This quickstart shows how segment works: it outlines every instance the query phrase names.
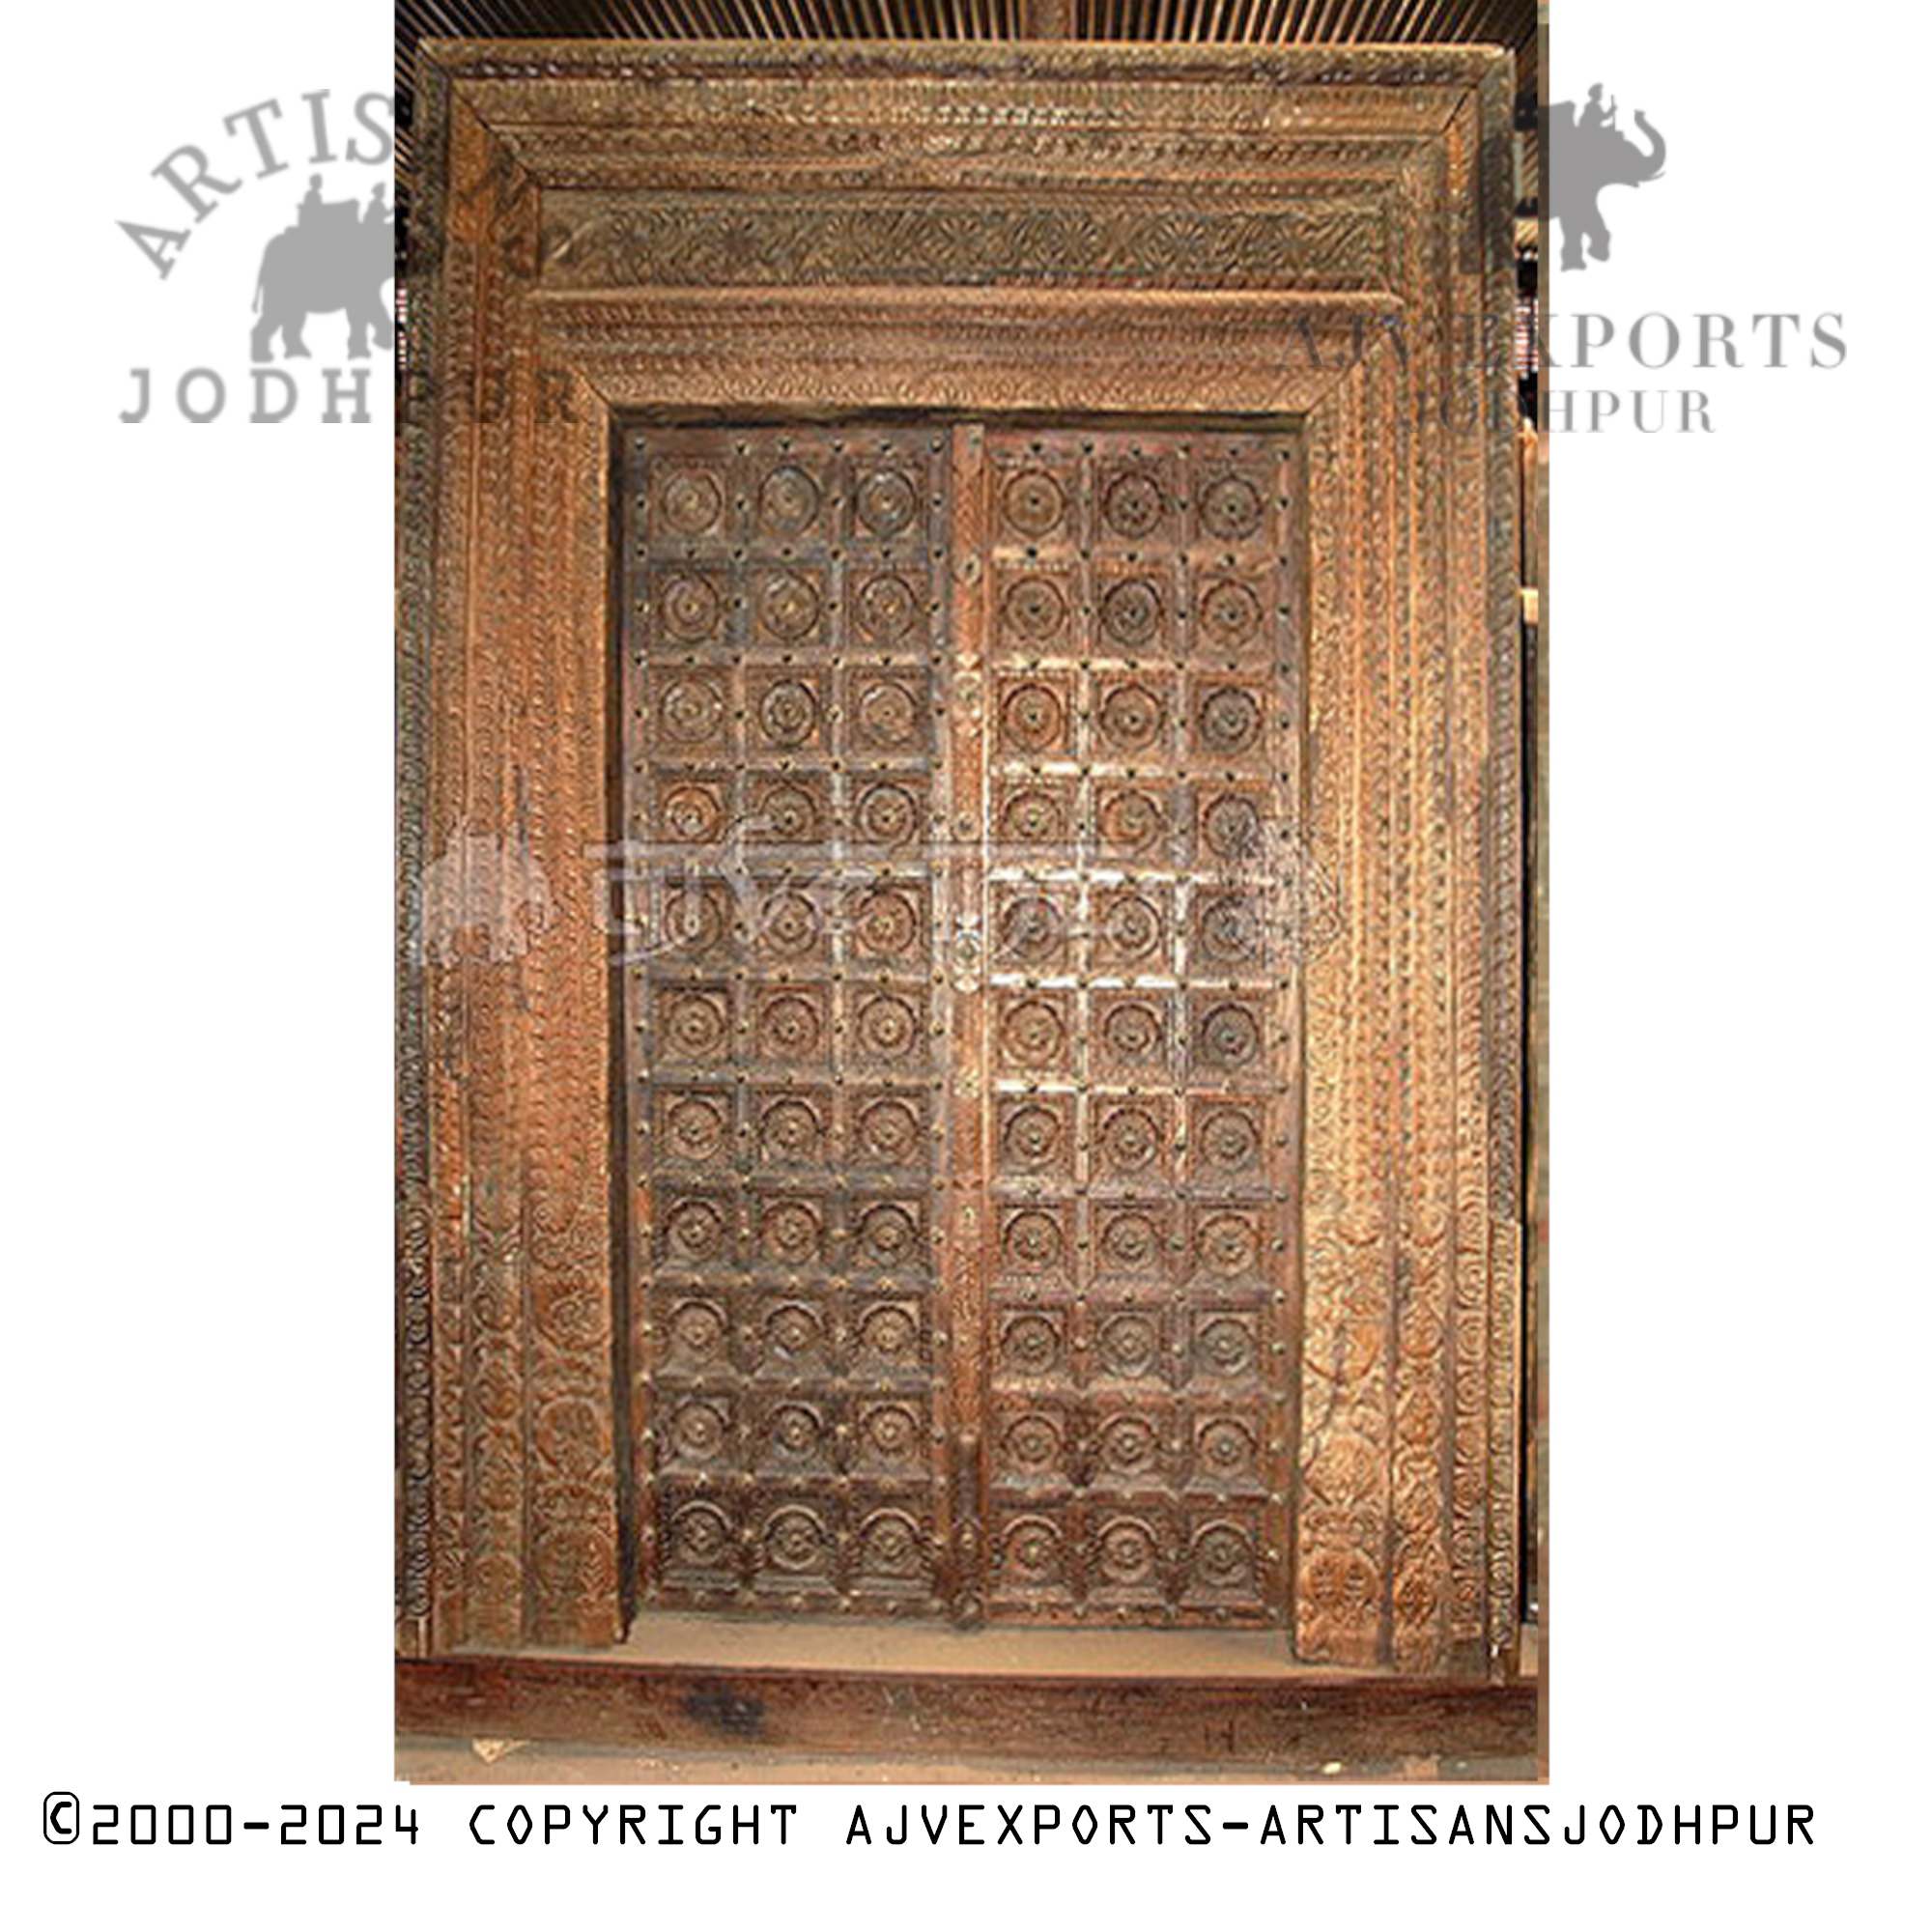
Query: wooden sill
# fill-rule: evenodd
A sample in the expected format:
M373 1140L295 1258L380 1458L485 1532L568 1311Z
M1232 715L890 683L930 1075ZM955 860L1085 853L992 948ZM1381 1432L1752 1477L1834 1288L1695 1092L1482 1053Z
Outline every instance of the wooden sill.
M658 1751L731 1752L741 1761L769 1757L771 1781L785 1782L788 1758L885 1762L980 1764L987 1776L1083 1767L1142 1774L1192 1769L1208 1776L1398 1775L1393 1768L1427 1758L1534 1765L1537 1688L1533 1681L1451 1681L1314 1668L1292 1662L1277 1632L1009 1630L963 1633L924 1626L748 1622L655 1615L639 1619L626 1643L599 1653L546 1651L397 1660L397 1730L413 1736L562 1741Z

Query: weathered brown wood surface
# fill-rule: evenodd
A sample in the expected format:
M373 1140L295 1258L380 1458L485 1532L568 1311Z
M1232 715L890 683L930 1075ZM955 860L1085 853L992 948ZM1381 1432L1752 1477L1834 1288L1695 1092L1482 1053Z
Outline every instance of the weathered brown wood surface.
M1340 931L1332 895L1317 904L1303 850L1302 451L1289 429L997 427L929 420L639 429L626 436L623 752L628 1164L640 1599L646 1604L1152 1625L1284 1623L1294 1407L1301 961Z
M836 1670L718 1669L611 1660L479 1657L397 1661L397 1728L405 1734L461 1738L551 1739L677 1751L758 1750L835 1757L1232 1773L1311 1773L1337 1761L1363 1775L1419 1757L1529 1761L1535 1747L1535 1686L1385 1677L1323 1678L1259 1684L1247 1679L1151 1680L1143 1676L1012 1677Z
M612 1641L624 1621L629 1485L627 1201L613 1151L611 917L613 452L626 424L698 415L1294 420L1305 478L1305 771L1297 837L1335 884L1339 931L1304 963L1294 1436L1285 1447L1295 1531L1282 1556L1295 1656L1420 1677L1505 1670L1515 1645L1520 1274L1520 888L1507 58L1467 51L635 46L440 45L425 66L411 315L414 361L400 520L400 1646L416 1654Z

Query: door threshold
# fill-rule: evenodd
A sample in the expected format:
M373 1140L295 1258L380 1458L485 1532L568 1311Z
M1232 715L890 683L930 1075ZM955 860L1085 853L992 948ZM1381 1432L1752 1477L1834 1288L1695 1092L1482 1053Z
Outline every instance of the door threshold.
M1217 1776L1334 1776L1340 1768L1396 1767L1426 1759L1534 1765L1537 1685L1528 1679L1428 1679L1294 1663L1280 1631L949 1630L945 1628L650 1614L638 1619L625 1642L600 1652L535 1651L397 1659L397 1730L414 1736L563 1741L662 1751L730 1751L742 1760L769 1759L771 1782L786 1781L786 1763L809 1757L851 1760L856 1776L870 1763L980 1764L992 1782L1005 1771L1156 1771L1185 1767Z
M806 1669L1015 1678L1331 1680L1393 1676L1387 1670L1349 1671L1295 1662L1281 1628L1249 1629L1000 1625L964 1630L936 1620L908 1621L795 1615L645 1612L635 1617L625 1641L599 1655L611 1662L736 1669ZM534 1649L519 1654L552 1657L582 1656L581 1650Z

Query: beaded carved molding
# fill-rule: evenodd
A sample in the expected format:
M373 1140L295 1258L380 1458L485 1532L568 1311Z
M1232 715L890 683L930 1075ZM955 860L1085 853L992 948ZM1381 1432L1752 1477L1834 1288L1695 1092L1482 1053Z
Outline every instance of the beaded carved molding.
M1466 50L753 45L438 43L422 71L400 520L399 1645L412 1654L615 1641L668 1518L640 1492L673 1424L657 1384L691 1405L669 1459L749 1426L703 1378L658 1373L654 1243L684 1241L699 1287L709 1243L823 1239L809 1188L710 1200L698 1184L677 1228L635 1193L628 1135L834 1134L891 1150L940 1127L984 1189L927 1196L882 1168L838 1207L839 1237L937 1252L932 1304L869 1289L841 1321L923 1350L936 1315L994 1366L945 1429L969 1447L910 1486L860 1481L835 1529L871 1578L857 1598L1052 1617L1063 1600L1023 1470L1078 1392L1054 1385L1023 1277L1056 1238L1099 1239L1127 1273L1175 1238L1256 1276L1221 1317L1230 1349L1279 1350L1293 1399L1215 1409L1181 1456L1231 1454L1245 1471L1198 1507L1179 1476L1156 1516L1082 1508L1079 1567L1129 1604L1163 1552L1180 1569L1168 1600L1276 1622L1303 1661L1419 1674L1492 1674L1514 1655L1517 1601L1521 868L1513 461L1508 58ZM854 934L919 950L916 1024L972 1037L973 1104L872 1066L716 1096L670 1065L727 1026L781 1054L816 1023L878 1043L857 1009L894 978L680 969L646 988L648 1066L628 1013L625 887L611 872L632 789L624 724L628 449L730 426L875 421L931 456L934 515L956 519L961 440L987 425L971 462L1025 473L1030 437L1139 438L1164 463L1282 464L1296 507L1293 780L1228 753L1264 679L1183 659L1153 676L1006 655L1001 627L1049 624L1056 558L955 530L945 567L995 579L913 675L886 650L866 677L748 651L725 679L697 659L663 696L665 731L771 737L769 825L862 803L823 731L909 731L868 821L890 842L940 777L970 809L935 829L986 856L971 902L883 873ZM1078 678L1085 731L1187 729L1333 887L1290 977L1298 1080L1251 1105L1241 1076L1039 1093L998 1062L1047 1033L1053 975L1008 971L1002 910L1030 944L1027 867L1002 871L998 826L1040 826L1077 783L1089 822L1124 840L1147 829L1127 777L1034 755ZM1092 867L1080 947L1239 944L1178 860L1160 879ZM1175 1186L1089 1186L1103 1162L1236 1157L1293 1091L1286 1157L1206 1215ZM839 1422L889 1460L933 1430L932 1396L893 1396L888 1377ZM1234 1052L1229 998L1178 977L1151 1001L1208 1057ZM1082 1050L1136 1037L1134 972L1095 956ZM738 621L802 624L811 563L778 555ZM767 1521L751 1564L810 1575L826 1517ZM643 777L670 825L705 809L700 748ZM1042 1190L1000 1172L1041 1160L1077 1096L1083 1167ZM1232 640L1274 583L1239 554L1212 607ZM1099 560L1081 592L1119 630L1160 618ZM1083 1423L1094 1457L1134 1453L1129 1403ZM806 1430L756 1378L724 1391L772 1431ZM800 940L780 867L743 881L779 906L763 941ZM720 911L696 874L666 928L703 936ZM660 620L700 625L718 587L695 570ZM719 1529L694 1487L684 1552L700 1575ZM772 497L778 522L805 512L795 477ZM1177 534L1176 584L1202 562ZM719 1293L713 1321L750 1320Z

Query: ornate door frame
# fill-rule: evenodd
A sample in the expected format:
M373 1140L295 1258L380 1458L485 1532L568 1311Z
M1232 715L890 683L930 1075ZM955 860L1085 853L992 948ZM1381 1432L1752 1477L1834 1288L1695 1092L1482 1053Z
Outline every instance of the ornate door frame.
M1292 1645L1303 1662L1424 1677L1498 1677L1516 1653L1520 1267L1521 891L1508 56L1473 50L501 43L432 45L420 86L399 570L399 1650L416 1656L615 1642L622 1630L627 1457L614 1346L627 1318L611 1134L613 1070L609 885L616 422L633 412L927 411L1013 415L1295 418L1308 446L1308 831L1338 875L1343 932L1307 963L1302 1356Z

